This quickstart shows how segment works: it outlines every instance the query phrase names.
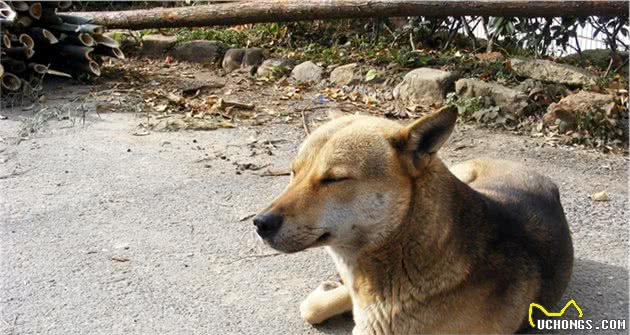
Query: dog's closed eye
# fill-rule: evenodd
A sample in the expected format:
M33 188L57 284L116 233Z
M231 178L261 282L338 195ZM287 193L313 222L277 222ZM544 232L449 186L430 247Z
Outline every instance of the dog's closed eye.
M340 182L345 181L351 179L350 177L338 177L328 176L330 177L325 177L320 180L320 183L324 185L326 185Z

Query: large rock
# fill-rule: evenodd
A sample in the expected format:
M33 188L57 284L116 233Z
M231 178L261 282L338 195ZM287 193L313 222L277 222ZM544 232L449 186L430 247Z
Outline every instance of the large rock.
M491 97L496 106L500 107L502 111L514 115L522 115L527 105L528 96L516 90L515 90L496 83L490 83L477 79L460 79L455 84L455 91L458 96L467 97Z
M576 86L582 86L591 85L595 83L596 76L586 70L565 64L561 64L546 60L535 60L516 58L511 58L511 64L512 68L517 74L521 76L543 81L559 83Z
M276 76L280 74L288 74L295 66L297 62L295 60L283 58L273 58L265 60L258 68L257 71L257 76L262 77L267 77Z
M358 64L354 63L349 64L337 67L331 72L330 77L330 81L335 84L341 86L355 84L361 81L362 77L359 71Z
M269 53L267 50L260 48L245 48L245 54L243 58L241 66L243 67L260 66L264 60L269 57Z
M298 65L292 70L291 75L294 80L299 83L316 83L322 80L323 68L310 61L306 61Z
M245 54L245 49L241 48L236 49L234 48L226 51L222 61L222 67L225 72L228 73L240 68Z
M204 64L210 64L219 62L222 58L226 48L224 44L217 41L195 40L196 41L185 42L174 47L171 53L174 59L181 61L194 62Z
M177 36L167 36L159 34L150 34L152 35L147 35L142 38L142 45L141 54L145 56L150 56L159 57L165 54L174 47L177 41Z
M613 116L615 109L614 97L612 95L583 91L565 97L557 103L553 103L548 106L547 112L543 117L543 122L546 127L558 125L561 132L565 132L571 130L576 130L578 127L578 118L585 113L589 113L592 118L599 119Z
M432 105L439 106L445 102L445 95L450 89L456 77L453 73L430 68L419 68L408 73L404 76L403 81L394 88L393 95L394 97L405 104L412 105L423 105L428 106Z
M264 61L268 54L268 52L261 48L236 48L234 49L229 49L225 54L222 63L222 68L228 73L240 68L246 68L257 67Z

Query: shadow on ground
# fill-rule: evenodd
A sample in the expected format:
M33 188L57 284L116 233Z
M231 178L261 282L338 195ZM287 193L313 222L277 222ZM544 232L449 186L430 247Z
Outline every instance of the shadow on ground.
M576 259L574 266L572 280L562 300L553 308L547 308L551 312L558 312L568 300L575 299L584 312L583 320L592 320L593 329L575 330L576 333L586 333L609 334L627 333L627 330L602 330L602 320L626 320L626 329L628 325L628 297L624 288L628 287L628 271L624 268L584 259ZM347 314L330 319L316 328L324 334L343 334L352 332L353 323L351 315ZM566 314L560 319L577 319L577 313L574 309L568 308ZM540 331L532 330L524 333L539 334L559 334L563 331Z

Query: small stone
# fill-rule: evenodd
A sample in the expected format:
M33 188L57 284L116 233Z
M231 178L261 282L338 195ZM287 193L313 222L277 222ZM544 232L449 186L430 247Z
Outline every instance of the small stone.
M240 68L249 68L253 66L259 66L265 59L269 53L268 51L261 48L235 48L227 50L224 56L222 63L222 67L226 73L229 73Z
M407 73L404 77L403 81L394 88L393 93L393 97L408 105L437 106L444 105L446 93L452 86L455 76L453 73L430 68L419 68Z
M591 199L594 201L609 201L609 197L607 192L605 191L600 191L602 192L597 192L592 194Z
M361 81L361 76L358 72L358 64L354 63L349 64L337 67L331 72L330 77L330 82L340 86L349 85L355 84Z
M300 83L317 83L321 81L323 68L310 61L306 61L298 65L292 70L291 74L291 78Z
M293 60L285 58L274 58L272 59L267 59L258 67L256 75L259 77L267 77L274 76L279 77L282 75L288 75L292 69L296 66L297 62Z

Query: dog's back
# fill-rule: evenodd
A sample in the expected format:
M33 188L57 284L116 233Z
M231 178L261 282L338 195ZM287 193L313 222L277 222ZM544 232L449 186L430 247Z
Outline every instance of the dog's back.
M484 195L488 206L489 222L492 233L491 248L502 254L511 256L504 264L500 264L507 285L516 278L508 278L513 274L535 275L540 277L540 289L533 302L546 306L553 307L561 297L570 279L573 262L573 249L569 229L560 200L559 192L556 185L551 180L520 164L497 160L473 160L454 166L451 170L458 178L480 193Z

